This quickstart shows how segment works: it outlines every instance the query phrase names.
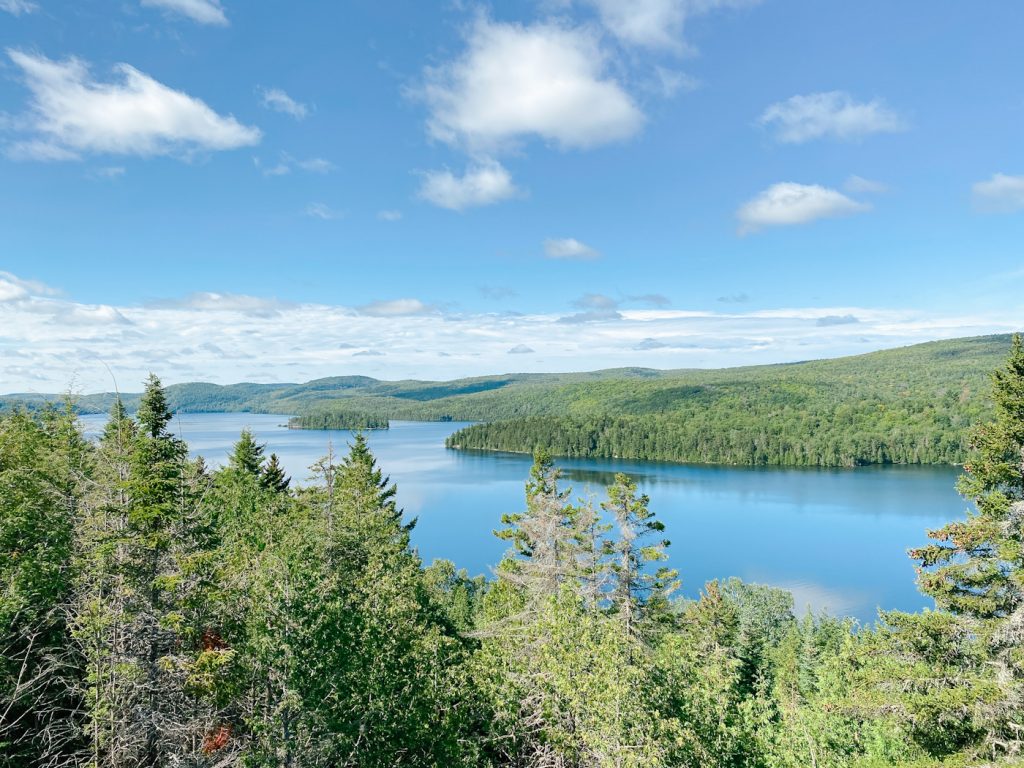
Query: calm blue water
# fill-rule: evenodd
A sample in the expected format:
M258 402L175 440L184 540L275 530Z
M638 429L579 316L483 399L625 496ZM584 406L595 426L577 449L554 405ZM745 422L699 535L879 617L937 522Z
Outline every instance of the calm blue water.
M613 472L626 472L638 481L671 538L670 565L679 569L685 593L694 597L708 579L732 576L783 587L793 591L799 611L808 606L872 621L877 608L915 610L930 604L914 587L914 571L905 549L925 543L925 530L964 515L968 505L953 490L957 472L953 468L887 467L834 470L711 467L608 460L561 460L567 482L578 496L594 494L599 502ZM425 562L446 557L473 574L485 572L499 560L506 545L492 535L502 513L519 511L524 507L523 488L531 460L526 456L458 452L444 449L444 440L460 423L395 422L389 431L368 432L369 442L385 472L398 484L400 502L407 514L419 518L412 538ZM348 432L287 430L285 416L245 414L189 414L176 417L174 425L180 436L212 465L223 463L243 427L249 427L280 459L296 481L306 482L309 466L326 452L329 440L340 453L353 436ZM103 417L84 417L87 429L97 430Z

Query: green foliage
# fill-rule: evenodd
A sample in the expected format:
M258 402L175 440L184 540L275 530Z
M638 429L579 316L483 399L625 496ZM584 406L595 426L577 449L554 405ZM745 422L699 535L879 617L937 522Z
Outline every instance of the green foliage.
M399 381L385 382L363 377L334 377L300 384L220 386L202 383L174 385L166 390L169 404L182 411L244 411L299 414L297 425L309 428L378 428L395 419L489 422L455 434L449 441L451 447L532 453L539 446L558 456L614 457L699 463L847 466L881 463L961 463L968 452L968 426L987 416L986 374L1000 362L1009 336L992 336L935 342L834 360L716 370L659 371L633 368L569 374L521 374L472 378L448 382ZM109 410L113 394L82 397L78 407L86 411ZM43 403L46 396L10 395L0 403ZM124 398L129 408L138 407L139 394Z
M961 768L1020 764L1022 712L1022 615L1019 505L1024 495L1024 348L1016 339L1008 363L994 377L995 418L980 429L962 490L977 502L978 514L935 535L936 544L915 553L923 562L921 586L936 597L940 611L883 614L871 628L829 616L794 617L791 594L735 579L708 583L697 601L672 598L676 575L660 568L669 542L633 480L619 474L601 505L572 499L550 454L538 450L526 486L524 509L503 519L502 537L511 547L492 578L471 577L446 560L422 567L392 484L359 434L340 460L331 451L313 466L314 483L295 489L251 434L243 433L227 467L211 473L170 432L169 398L152 377L135 421L118 400L96 445L85 442L70 410L0 415L0 766L290 766L389 766L796 768ZM466 397L491 396L497 390L480 387Z
M362 413L353 411L329 410L322 409L309 411L289 419L288 427L292 429L323 430L344 430L348 431L369 430L384 430L389 429L390 424L387 417L369 413Z

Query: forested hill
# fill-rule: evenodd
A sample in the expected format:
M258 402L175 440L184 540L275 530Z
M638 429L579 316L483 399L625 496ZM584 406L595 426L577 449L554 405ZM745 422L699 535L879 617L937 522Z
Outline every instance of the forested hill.
M954 463L963 460L967 426L985 414L988 373L1006 356L1010 336L987 336L935 342L838 359L726 369L662 371L636 368L562 374L512 374L439 382L417 381L388 382L360 376L333 377L300 384L179 384L166 388L171 407L184 412L239 411L296 414L309 423L330 423L332 413L379 423L391 419L488 421L455 434L449 442L452 447L528 451L542 445L558 456L610 456L692 462L844 466L866 463ZM86 395L77 401L82 412L108 411L113 394ZM0 407L20 402L38 403L57 396L13 395L0 399ZM126 406L133 411L139 395L125 395Z

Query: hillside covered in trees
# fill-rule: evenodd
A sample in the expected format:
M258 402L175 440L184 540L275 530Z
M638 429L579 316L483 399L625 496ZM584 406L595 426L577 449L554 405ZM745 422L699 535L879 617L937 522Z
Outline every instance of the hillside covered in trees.
M875 463L962 463L967 451L967 427L988 413L986 373L996 366L1010 344L1007 335L934 342L839 359L730 369L665 371L626 369L567 374L518 374L439 382L385 382L363 377L335 377L298 385L230 384L179 384L166 388L170 407L186 412L241 411L295 414L294 426L302 428L377 428L395 419L485 422L454 434L448 441L452 448L531 452L540 447L558 456L609 457L706 463L844 466ZM81 396L75 404L83 412L108 410L115 399L113 394ZM35 407L58 397L12 395L0 400L0 407L24 404ZM123 401L130 412L138 407L140 395L125 395Z
M85 440L71 409L8 413L0 421L0 767L42 766L353 767L432 766L666 768L854 768L1018 765L1024 750L1024 350L1019 337L993 380L993 418L977 427L960 489L978 511L929 535L911 555L921 566L919 584L938 609L917 614L887 612L868 628L839 617L794 614L792 596L780 589L733 580L707 583L696 601L675 597L681 575L662 566L670 539L687 531L666 531L630 477L618 474L602 503L574 499L549 455L537 453L520 513L503 515L498 535L510 548L491 578L472 578L445 560L425 568L409 540L414 524L397 505L397 493L359 435L340 460L330 454L315 464L316 483L297 488L248 433L242 433L227 467L212 472L168 430L171 414L163 387L152 377L133 419L118 402L98 443Z

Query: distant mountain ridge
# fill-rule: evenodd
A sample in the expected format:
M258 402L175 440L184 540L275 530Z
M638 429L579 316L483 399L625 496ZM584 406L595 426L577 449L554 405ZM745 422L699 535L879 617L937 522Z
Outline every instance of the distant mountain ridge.
M242 411L302 416L295 424L367 423L382 424L395 419L487 422L452 435L448 444L455 448L529 452L542 446L556 455L616 457L691 462L849 466L870 463L956 463L966 456L968 428L989 413L988 374L1002 363L1011 343L1009 334L939 341L834 359L720 369L665 370L625 368L576 373L505 374L444 381L384 381L362 376L329 377L304 383L222 385L189 382L166 387L171 408L184 412ZM58 396L14 394L0 397L0 407L35 406L62 399ZM113 393L80 396L75 402L81 412L102 412L111 408ZM136 408L139 394L122 395L129 410Z

